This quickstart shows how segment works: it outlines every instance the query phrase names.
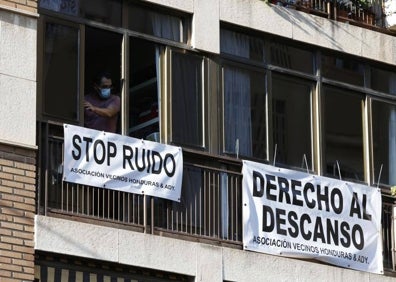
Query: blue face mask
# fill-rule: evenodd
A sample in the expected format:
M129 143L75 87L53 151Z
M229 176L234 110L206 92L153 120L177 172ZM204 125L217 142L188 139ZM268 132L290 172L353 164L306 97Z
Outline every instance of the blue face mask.
M101 98L106 99L110 97L111 93L111 89L109 88L103 88L102 90L101 88L99 93Z

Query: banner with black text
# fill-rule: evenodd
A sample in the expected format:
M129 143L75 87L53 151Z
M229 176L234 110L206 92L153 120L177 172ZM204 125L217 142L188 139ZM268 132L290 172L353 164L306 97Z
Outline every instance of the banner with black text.
M64 159L63 180L74 183L140 194L145 194L175 201L180 201L183 166L182 148L106 132L89 129L82 127L64 124Z
M250 161L243 161L243 241L244 249L258 252L293 257L315 259L347 268L381 274L383 273L382 243L381 234L381 194L379 189L363 185L286 169L279 168Z

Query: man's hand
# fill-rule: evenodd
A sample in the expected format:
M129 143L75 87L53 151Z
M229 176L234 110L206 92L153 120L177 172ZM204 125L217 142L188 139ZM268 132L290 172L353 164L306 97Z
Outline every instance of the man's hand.
M84 108L90 111L96 112L94 110L95 108L92 104L86 101L84 101Z

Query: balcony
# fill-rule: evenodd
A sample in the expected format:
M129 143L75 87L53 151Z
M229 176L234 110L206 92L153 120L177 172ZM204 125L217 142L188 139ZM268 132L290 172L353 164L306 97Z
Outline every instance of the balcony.
M349 24L376 31L393 35L392 29L387 22L384 1L348 0L336 0L332 1L328 0L269 0L269 3L297 10L322 17L342 22L348 22Z
M64 182L62 178L62 168L63 130L62 126L46 123L38 123L39 149L38 214L100 225L126 229L132 231L205 243L233 248L242 249L242 177L241 172L242 164L239 160L221 157L217 157L185 150L183 151L184 165L181 201L177 202L153 197ZM383 252L384 267L389 275L394 274L395 268L394 237L394 225L393 216L395 204L392 198L387 195L383 194L382 222Z

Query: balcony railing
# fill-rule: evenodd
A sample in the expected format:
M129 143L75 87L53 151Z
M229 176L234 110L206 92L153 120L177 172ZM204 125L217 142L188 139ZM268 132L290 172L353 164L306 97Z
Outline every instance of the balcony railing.
M365 1L361 0L269 0L269 2L276 5L294 9L330 19L343 22L348 22L353 25L355 25L385 33L394 34L386 28L386 16L384 10L384 1L382 0Z
M87 221L102 225L121 225L134 231L143 232L165 236L169 236L225 245L231 247L242 248L242 188L241 161L221 158L185 151L183 156L184 164L181 201L177 202L163 199L82 185L69 183L62 181L62 170L63 130L62 126L41 122L38 126L39 132L39 185L38 189L39 193L38 213L50 216L66 217L72 220ZM387 271L395 271L394 232L394 227L393 215L395 206L392 198L383 195L382 224L384 267Z
M242 226L241 165L239 161L225 160L221 162L201 155L184 152L184 163L181 201L177 202L153 197L65 182L62 178L63 144L63 128L56 124L41 123L39 127L40 144L39 175L39 213L47 215L68 216L78 217L82 220L100 220L107 223L122 224L141 231L155 234L192 236L240 245L242 238Z

